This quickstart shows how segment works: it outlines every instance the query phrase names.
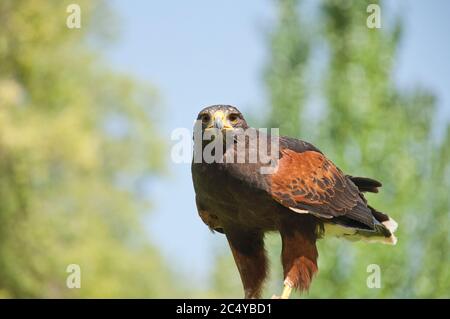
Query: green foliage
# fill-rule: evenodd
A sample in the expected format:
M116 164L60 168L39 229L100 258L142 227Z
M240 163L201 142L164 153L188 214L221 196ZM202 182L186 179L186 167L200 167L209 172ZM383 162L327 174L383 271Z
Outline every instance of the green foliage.
M101 63L101 58L87 45L94 23L92 16L105 11L105 3L97 1L76 1L82 8L82 29L67 29L66 22L68 1L2 0L0 4L0 117L0 297L156 297L176 295L170 284L170 275L155 248L150 245L142 228L143 212L149 209L150 203L141 197L139 186L148 177L162 170L162 153L164 146L156 130L154 113L156 94L152 88L138 83L128 77L114 73ZM82 273L82 289L67 289L66 284L66 266L73 263L80 264Z
M323 84L327 102L327 111L320 124L319 144L343 170L355 175L370 176L383 181L384 186L380 194L367 197L373 206L390 214L400 225L398 233L399 243L394 247L361 243L354 245L333 241L321 243L322 259L324 266L311 292L311 297L448 297L450 261L446 247L450 244L448 236L442 234L447 226L450 209L447 197L439 192L449 187L440 182L440 178L449 167L449 158L445 156L435 156L450 140L433 144L433 115L437 112L433 96L428 92L420 88L410 91L398 90L392 80L392 72L401 30L399 21L381 29L368 29L365 24L367 16L366 9L370 1L357 1L350 6L343 1L324 1L322 8L324 27L323 33L329 45L329 67ZM382 271L382 288L369 290L365 285L367 264L379 264Z
M435 99L431 93L420 87L410 90L402 90L396 87L392 79L395 57L402 31L400 21L395 19L390 23L385 19L382 29L370 29L366 27L367 7L372 1L323 0L320 6L320 14L309 29L318 30L306 37L299 23L296 1L276 1L280 13L277 27L271 38L270 47L271 53L266 80L271 99L269 125L279 126L282 133L307 139L318 147L342 169L352 175L373 177L382 181L383 185L380 194L368 195L368 199L374 207L389 214L399 223L397 246L348 242L336 239L324 239L319 242L319 272L313 283L308 297L317 298L379 298L450 297L450 272L449 235L450 200L448 194L450 187L450 125L442 138L434 136L433 118L436 113ZM315 62L307 52L313 50L313 44L327 44L327 60L321 76L323 85L320 91L325 107L313 104L320 112L319 119L312 118L306 105L305 92L314 91L310 84L313 76L304 70L317 70L311 67ZM270 236L268 249L272 250L271 261L273 273L266 289L266 298L282 290L282 274L279 259L280 246L278 237ZM378 264L381 269L381 289L369 289L366 284L368 264ZM234 292L224 289L226 296L241 296L241 287ZM217 279L217 290L224 288ZM381 6L385 18L386 8Z
M306 62L309 56L310 42L307 36L306 32L302 32L304 26L300 21L298 11L298 0L284 0L279 2L278 15L278 23L275 29L270 36L270 62L267 66L265 72L265 80L268 87L270 87L269 93L271 105L277 105L276 109L271 107L269 119L269 127L279 127L281 134L295 136L299 133L300 119L300 114L306 97L305 76L305 72Z

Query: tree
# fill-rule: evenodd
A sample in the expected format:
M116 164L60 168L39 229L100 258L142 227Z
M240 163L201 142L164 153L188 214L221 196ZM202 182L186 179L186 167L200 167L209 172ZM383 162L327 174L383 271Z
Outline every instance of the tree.
M398 19L389 27L378 29L368 29L366 25L366 7L374 1L360 1L349 4L344 1L324 1L321 10L323 15L324 35L329 47L329 62L324 84L324 90L327 102L326 112L320 125L321 130L320 145L343 170L355 175L372 176L384 182L381 193L368 198L375 207L386 211L399 222L399 243L395 248L361 243L356 245L336 242L323 242L320 249L328 255L322 257L323 263L320 277L314 285L310 296L349 297L427 297L448 295L440 285L431 285L428 278L448 280L449 257L444 247L448 244L448 236L444 239L442 226L437 226L439 221L449 214L450 207L446 198L439 193L442 186L435 185L438 178L446 169L440 171L436 167L448 166L448 158L442 152L442 148L449 144L450 139L439 145L433 144L433 115L436 111L433 94L419 87L412 91L399 90L393 82L392 73L401 33L401 26ZM368 275L365 268L372 263L380 265L382 272L382 285L380 289L368 289L364 284ZM430 203L431 198L440 208L436 209ZM443 256L439 260L433 259L437 255ZM433 274L428 270L433 265ZM431 180L435 183L423 182Z
M278 23L273 31L270 35L270 61L266 67L264 80L268 89L271 108L268 120L269 127L275 127L280 128L280 133L286 135L297 136L300 131L300 114L304 110L307 90L306 83L306 71L310 48L310 41L307 35L303 30L304 24L299 17L299 0L283 0L278 2Z
M66 27L66 1L38 2L30 0L6 0L0 2L0 61L0 297L149 297L174 296L178 292L170 285L171 277L157 250L150 244L141 226L145 211L149 209L149 203L141 189L147 178L161 171L163 143L155 125L156 90L124 75L116 74L103 64L100 55L87 43L97 36L92 30L103 30L100 25L108 20L100 18L107 8L103 2L78 1L82 11L82 29L70 29ZM68 264L78 264L81 268L81 289L69 289L66 285Z

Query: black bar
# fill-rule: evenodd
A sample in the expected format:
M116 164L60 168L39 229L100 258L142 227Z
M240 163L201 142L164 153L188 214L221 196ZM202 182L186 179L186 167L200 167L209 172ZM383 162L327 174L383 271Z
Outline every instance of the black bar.
M306 299L284 300L261 300L251 301L239 299L215 300L207 299L77 299L8 299L0 301L0 313L11 313L17 315L25 311L36 314L41 312L45 314L60 314L59 318L63 318L67 314L84 318L94 311L103 314L102 318L108 315L136 318L274 318L280 317L309 319L329 313L333 315L343 315L347 314L351 317L359 316L365 313L369 315L377 312L383 317L391 315L389 308L402 311L403 315L410 311L432 309L435 314L439 312L439 307L447 309L450 304L448 299L427 300L411 299L396 300L392 299L345 299L341 300L335 299ZM316 314L311 316L306 314Z

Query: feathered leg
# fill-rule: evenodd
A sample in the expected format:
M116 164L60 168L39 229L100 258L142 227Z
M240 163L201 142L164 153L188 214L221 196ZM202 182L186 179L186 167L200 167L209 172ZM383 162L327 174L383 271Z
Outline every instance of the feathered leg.
M291 221L280 229L282 241L282 253L281 258L284 271L284 289L281 298L286 299L290 296L292 289L298 289L302 291L308 290L312 280L313 276L318 270L317 265L318 252L316 246L316 224L306 216L301 221L296 223Z
M233 229L232 231L225 230L227 239L240 275L244 289L246 299L253 298L260 298L263 283L267 275L267 259L264 247L263 235L260 231L240 230Z

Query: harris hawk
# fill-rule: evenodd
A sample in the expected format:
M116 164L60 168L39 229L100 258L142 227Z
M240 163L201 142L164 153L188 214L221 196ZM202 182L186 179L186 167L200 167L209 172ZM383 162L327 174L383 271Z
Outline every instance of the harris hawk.
M215 161L193 160L191 168L198 212L204 223L212 230L225 234L240 275L244 290L245 298L259 298L268 270L268 262L264 246L264 233L274 231L280 232L282 243L281 261L284 273L284 287L280 298L289 298L292 289L308 290L314 275L318 270L317 262L318 256L316 241L325 236L336 236L348 239L396 244L395 230L398 224L387 215L369 206L363 192L377 193L381 183L373 179L346 175L316 147L309 143L294 138L271 135L249 127L242 114L237 108L227 105L213 105L200 111L197 118L197 129L201 134L214 133L200 141L194 139L194 160L199 153L203 156L207 146L221 141L219 148L212 151ZM269 165L258 153L262 142L269 146L276 142L277 148L268 147L269 157L275 164L272 171L265 172L261 169ZM238 151L245 152L241 161L237 160Z

